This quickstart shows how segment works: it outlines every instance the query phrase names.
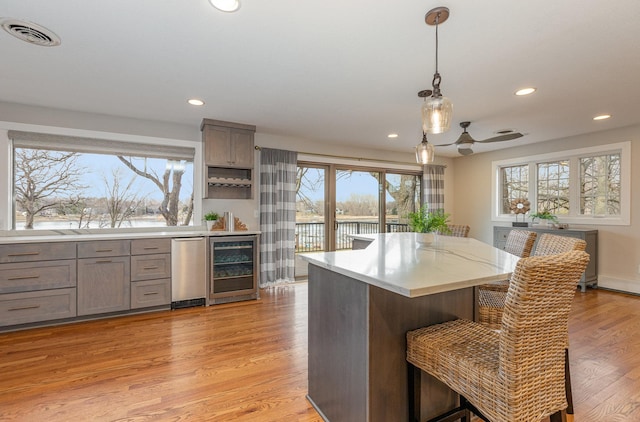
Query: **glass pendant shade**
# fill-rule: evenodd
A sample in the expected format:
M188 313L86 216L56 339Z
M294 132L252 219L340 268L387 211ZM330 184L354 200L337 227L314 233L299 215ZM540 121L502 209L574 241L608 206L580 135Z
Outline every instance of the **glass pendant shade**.
M425 137L422 142L415 147L417 163L422 164L426 164L433 163L435 156L435 149L434 145L427 142Z
M449 130L451 121L453 106L451 102L447 97L439 96L433 96L426 98L422 106L422 116L423 130L425 133L436 134L443 133Z

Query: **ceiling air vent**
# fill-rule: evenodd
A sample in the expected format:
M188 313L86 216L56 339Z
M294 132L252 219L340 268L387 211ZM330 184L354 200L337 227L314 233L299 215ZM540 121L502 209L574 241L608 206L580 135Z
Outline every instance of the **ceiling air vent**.
M61 39L54 33L46 28L31 22L24 21L13 19L2 19L0 23L5 31L19 39L31 44L48 47L61 45Z

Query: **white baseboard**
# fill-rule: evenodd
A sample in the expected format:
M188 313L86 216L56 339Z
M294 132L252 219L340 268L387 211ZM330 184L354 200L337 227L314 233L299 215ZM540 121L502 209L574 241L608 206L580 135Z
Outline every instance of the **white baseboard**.
M600 275L598 275L598 287L637 294L640 294L640 280L621 279L617 278Z

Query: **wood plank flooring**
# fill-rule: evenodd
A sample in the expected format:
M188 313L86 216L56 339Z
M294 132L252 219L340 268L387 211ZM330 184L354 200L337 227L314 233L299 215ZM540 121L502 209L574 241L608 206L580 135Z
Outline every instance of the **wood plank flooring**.
M47 328L0 334L0 421L311 421L322 420L305 399L307 384L307 284L299 284L264 290L260 301L161 312ZM589 289L585 294L577 292L570 325L571 363L577 422L598 421L639 421L640 415L640 297Z

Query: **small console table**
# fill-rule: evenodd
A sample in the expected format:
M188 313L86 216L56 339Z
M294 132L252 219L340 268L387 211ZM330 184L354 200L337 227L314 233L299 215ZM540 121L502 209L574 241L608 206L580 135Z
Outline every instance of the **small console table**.
M597 287L597 281L598 273L597 269L598 253L598 231L590 229L556 229L549 227L528 227L494 226L493 245L497 248L504 249L509 232L513 229L517 229L533 231L539 234L534 245L534 252L538 240L541 234L548 233L560 236L564 236L573 237L585 240L587 244L586 251L590 256L590 260L585 272L582 276L579 283L582 292L586 292L586 286Z

